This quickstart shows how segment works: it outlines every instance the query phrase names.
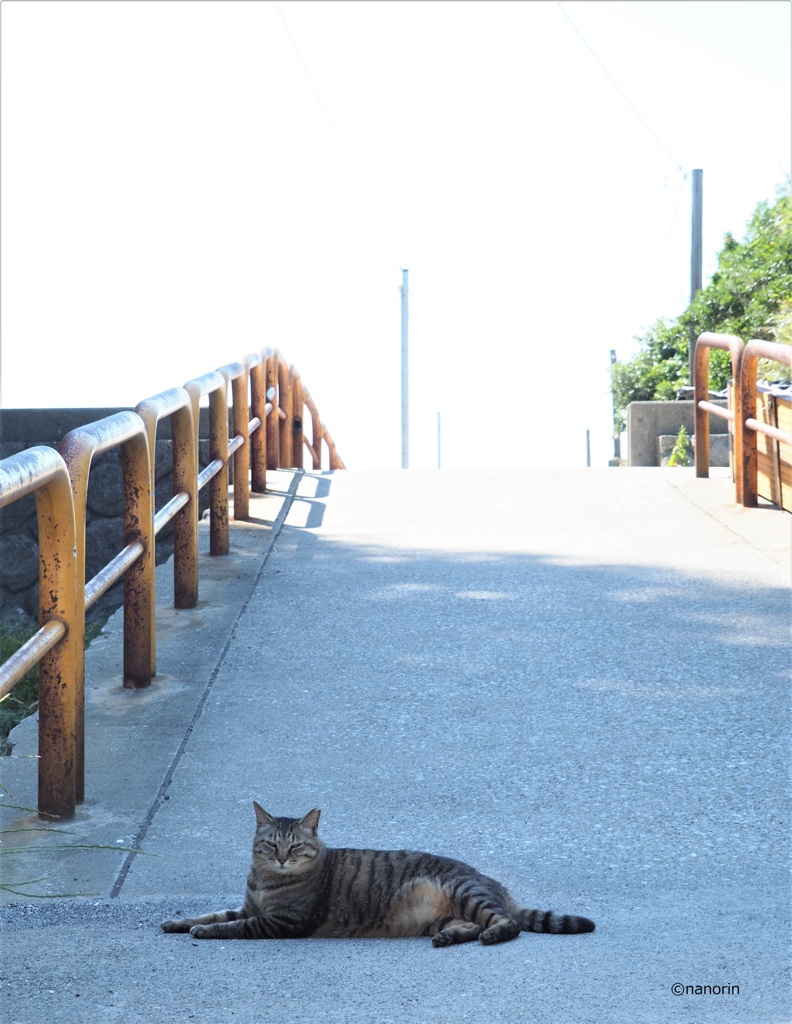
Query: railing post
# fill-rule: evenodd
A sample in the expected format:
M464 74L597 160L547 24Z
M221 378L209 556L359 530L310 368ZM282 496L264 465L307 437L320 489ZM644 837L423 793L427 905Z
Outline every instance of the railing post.
M155 671L154 597L154 542L150 461L146 428L141 418L135 412L120 412L70 432L61 441L59 450L68 468L74 497L77 552L76 588L77 618L84 623L85 607L85 586L86 504L90 469L93 457L120 445L124 498L124 545L139 541L144 551L125 574L124 627L124 687L131 688L148 686ZM84 651L82 643L78 652L77 701L78 740L84 727Z
M249 520L250 470L250 445L249 424L250 420L249 401L249 383L247 369L243 365L241 374L232 380L233 410L233 429L235 437L242 437L242 444L233 454L234 475L234 520Z
M156 669L155 590L155 569L152 489L147 438L141 421L141 432L133 435L120 446L125 498L124 529L124 544L128 545L138 541L143 545L143 552L124 574L124 677L123 684L125 688L141 688L149 686Z
M291 430L292 438L292 467L300 469L304 467L303 423L304 411L303 388L300 373L291 367L293 383L293 404Z
M742 398L740 384L744 345L738 336L704 332L697 338L694 355L694 375L695 461L697 477L709 477L709 413L714 412L729 419L732 425L731 446L733 471L737 502L742 501L743 481L742 451L743 419L740 411ZM732 370L734 408L729 414L719 411L707 401L709 394L709 348L716 348L730 353Z
M216 371L188 381L184 386L191 399L195 429L195 444L197 453L199 445L200 398L207 394L209 398L210 465L198 475L198 486L203 487L205 475L209 472L210 504L210 555L228 555L229 547L228 499L228 423L227 380L222 373Z
M742 434L741 452L742 474L742 504L746 507L755 507L758 503L758 465L756 428L761 429L757 421L757 396L756 377L759 358L767 358L792 366L792 351L788 346L759 339L752 339L746 344L742 358L739 391L738 414L741 420ZM767 427L765 432L772 436L786 438L784 434L777 431L772 435Z
M709 347L700 336L696 341L693 360L694 372L694 453L696 477L701 478L709 478L710 449L709 426L709 414L700 406L700 402L708 400L709 396Z
M83 728L77 729L77 654L83 650L84 619L78 618L76 592L75 529L73 495L66 467L58 455L49 482L35 491L40 553L40 588L39 613L41 626L55 619L65 625L65 635L57 645L44 656L39 666L39 721L38 812L40 817L67 820L74 816L76 803L84 800L84 767ZM48 460L58 454L49 448Z
M191 397L184 388L174 388L140 402L135 409L145 425L149 448L152 491L156 494L156 440L158 423L165 416L171 417L173 494L186 493L189 501L173 518L174 559L174 608L195 608L198 598L198 499L197 444L193 420L193 411ZM152 510L156 525L156 512L152 501Z
M7 694L32 665L39 664L39 689L38 814L45 819L68 819L74 816L78 795L78 777L82 769L82 751L78 749L77 726L77 652L82 643L82 623L77 620L76 586L75 523L72 487L65 462L53 448L34 446L0 462L0 508L34 493L38 528L39 562L39 609L40 627L36 634L3 664L3 695Z
M266 362L266 394L267 402L272 404L267 419L266 452L267 469L275 469L279 467L280 447L280 406L279 383L279 357L277 352L270 351L267 355Z
M259 425L250 435L250 454L251 488L254 493L266 493L266 437L267 425L265 365L260 354L253 354L246 358L250 382L250 404L251 422L258 419Z
M285 415L284 426L280 431L279 465L284 468L292 466L292 429L293 407L292 368L284 361L279 359L278 370L279 392L279 404Z
M743 489L742 504L746 507L756 507L758 502L757 485L757 442L756 433L744 424L747 419L756 417L756 373L758 358L753 349L747 349L743 356L740 386L740 414L743 425L743 440L741 454L741 461L743 477Z
M236 362L220 368L216 371L224 376L227 386L230 382L232 391L232 430L236 444L236 438L242 438L239 446L233 449L234 520L245 520L249 519L250 463L249 436L250 413L248 398L248 374L246 365Z
M224 378L224 386L213 391L209 394L210 428L210 459L222 461L222 469L210 480L210 554L216 556L228 555L229 549L229 515L228 428L228 413L226 385Z
M199 589L198 546L198 490L197 477L198 455L194 439L195 435L191 403L173 412L171 419L173 454L173 489L175 494L185 490L189 496L188 504L178 512L173 522L174 556L174 607L180 609L194 608L197 604Z
M59 446L59 451L67 467L73 499L73 513L75 528L74 557L74 596L76 641L74 653L75 671L74 701L75 767L75 798L77 803L84 802L84 729L85 707L84 687L85 661L84 640L85 618L85 563L86 507L88 480L92 451L88 451L84 445L78 443L75 436L79 431L72 431L64 437ZM42 808L40 780L39 807ZM42 740L40 727L40 746Z

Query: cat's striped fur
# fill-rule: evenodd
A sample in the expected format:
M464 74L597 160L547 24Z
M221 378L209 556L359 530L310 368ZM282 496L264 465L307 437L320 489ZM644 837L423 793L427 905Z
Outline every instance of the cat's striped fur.
M593 931L595 923L584 917L521 908L500 883L457 860L420 852L326 848L318 835L319 809L314 809L301 819L273 818L254 801L257 825L245 900L241 910L228 910L188 919L163 921L161 928L167 932L190 932L195 938L261 938L430 936L435 947L476 940L489 945L515 938L521 930L569 934Z

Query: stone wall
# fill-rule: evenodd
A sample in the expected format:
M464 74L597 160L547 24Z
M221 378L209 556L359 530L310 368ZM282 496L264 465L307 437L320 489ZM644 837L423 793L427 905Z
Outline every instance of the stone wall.
M30 495L0 510L0 621L29 623L38 620L38 581L39 563L35 498ZM115 449L95 458L92 463L87 497L86 558L86 581L90 579L123 548L123 496L120 451ZM122 410L114 409L65 409L61 410L0 410L0 460L34 445L57 446L63 436L71 430ZM160 509L172 496L172 447L168 420L159 427L156 446L155 508ZM103 620L123 603L123 584L120 580L89 612L88 620ZM168 559L173 551L172 525L168 524L156 538L156 559L158 563ZM209 441L201 440L199 448L199 464L202 469L209 461ZM208 488L204 488L199 498L199 515L208 506ZM206 410L202 410L201 436L209 434Z
M694 401L683 400L679 401L650 401L630 403L627 408L628 466L660 466L664 457L667 463L668 437L672 438L671 444L672 448L682 425L692 440L694 433ZM710 416L710 464L714 466L729 466L729 448L728 421L716 416ZM725 400L710 397L712 403L725 408L727 404Z

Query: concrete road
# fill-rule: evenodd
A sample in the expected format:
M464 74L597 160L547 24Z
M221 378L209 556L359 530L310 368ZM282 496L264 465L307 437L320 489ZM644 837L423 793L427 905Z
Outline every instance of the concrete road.
M696 480L686 469L684 470L270 474L273 493L252 502L253 523L235 527L229 559L203 559L200 607L187 613L168 610L169 568L161 567L157 681L147 691L129 694L120 688L120 617L116 616L88 652L87 800L73 822L44 827L29 809L35 802L35 722L17 729L12 757L3 760L0 1012L8 1024L214 1020L220 1022L510 1022L788 1024L792 1019L789 965L790 515L770 509L738 510L727 479ZM503 946L433 949L427 939L203 942L157 930L161 918L240 905L249 861L254 797L274 814L299 815L319 805L327 844L428 849L467 860L505 883L528 904L592 916L598 930L583 936L523 936Z

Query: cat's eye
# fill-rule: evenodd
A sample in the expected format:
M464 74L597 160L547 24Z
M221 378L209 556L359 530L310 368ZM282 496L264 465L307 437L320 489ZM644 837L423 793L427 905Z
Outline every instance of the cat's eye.
M290 852L295 853L300 851L305 848L305 844L300 843L296 844L293 844L290 849Z

